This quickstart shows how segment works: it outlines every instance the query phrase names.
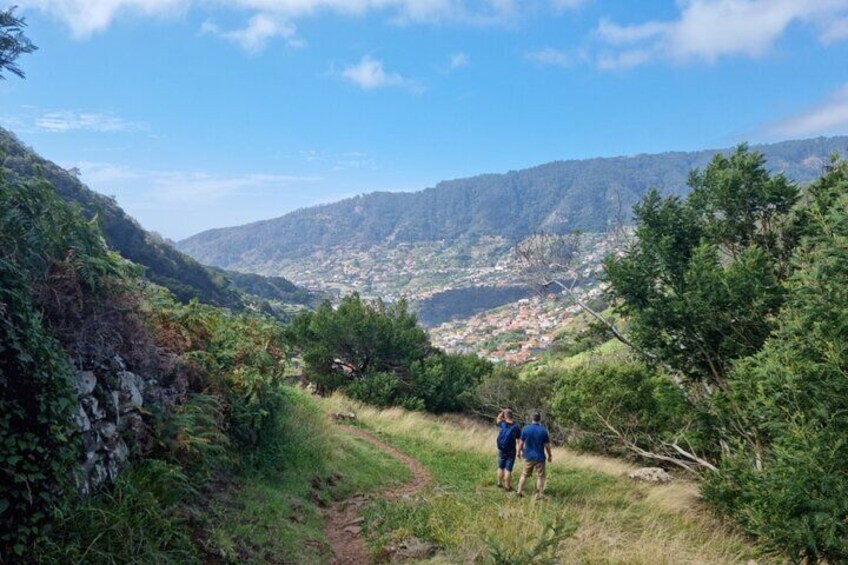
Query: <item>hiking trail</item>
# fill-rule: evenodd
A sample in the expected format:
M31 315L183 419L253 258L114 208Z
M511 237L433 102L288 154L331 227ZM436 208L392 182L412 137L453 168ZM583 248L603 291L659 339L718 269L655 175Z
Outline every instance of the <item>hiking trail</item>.
M325 533L332 550L331 565L365 565L372 562L360 533L363 520L358 514L361 507L374 498L396 499L414 494L428 486L431 480L430 475L420 462L391 446L370 433L360 428L342 425L340 428L367 441L382 451L404 463L412 475L412 479L407 483L390 488L385 491L368 495L355 495L344 500L334 502L325 513Z

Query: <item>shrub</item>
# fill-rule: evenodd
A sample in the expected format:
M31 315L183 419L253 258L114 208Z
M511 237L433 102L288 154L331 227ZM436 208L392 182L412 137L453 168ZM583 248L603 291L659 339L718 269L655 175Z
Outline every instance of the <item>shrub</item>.
M608 428L607 423L630 441L647 450L662 440L671 440L683 433L691 426L690 407L681 391L668 376L636 360L591 360L559 375L550 411L561 426L573 426L578 433L570 439L582 447L602 451L621 451L620 437Z

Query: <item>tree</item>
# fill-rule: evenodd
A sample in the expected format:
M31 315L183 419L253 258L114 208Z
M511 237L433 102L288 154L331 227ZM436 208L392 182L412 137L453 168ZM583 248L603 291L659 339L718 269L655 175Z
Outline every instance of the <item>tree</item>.
M636 221L635 242L624 256L607 258L604 268L612 297L618 301L618 310L631 320L632 340L649 356L680 373L708 394L716 387L724 389L730 362L757 352L773 328L773 319L783 302L785 293L781 283L788 272L788 258L793 245L790 210L798 198L798 188L780 175L769 175L763 156L741 144L731 156L717 155L704 171L694 170L688 178L692 191L688 198L664 197L652 189L634 209Z
M748 531L787 551L793 560L813 563L821 559L834 563L848 561L848 477L844 461L848 460L848 287L848 162L836 163L808 192L809 204L800 215L799 227L804 235L793 257L794 272L788 282L789 297L777 320L778 328L759 353L736 364L729 377L725 411L729 417L722 429L746 429L743 436L725 435L729 451L722 460L721 472L710 477L705 493L710 501L740 521Z
M412 364L425 358L431 349L426 331L418 326L416 317L408 311L408 304L404 299L387 306L382 300L364 301L356 293L343 298L336 309L327 300L313 312L306 312L296 317L287 332L290 342L302 353L308 378L323 390L332 390L352 381L360 380L377 373L388 373L408 382Z
M8 71L22 78L26 75L15 62L20 55L34 52L38 48L23 34L23 29L26 25L25 20L14 15L16 5L4 11L0 11L0 79L4 79L3 71Z

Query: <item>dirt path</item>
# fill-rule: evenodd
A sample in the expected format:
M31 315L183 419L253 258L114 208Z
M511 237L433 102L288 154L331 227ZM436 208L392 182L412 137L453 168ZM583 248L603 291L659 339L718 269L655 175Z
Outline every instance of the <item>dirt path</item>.
M325 514L325 533L332 549L332 557L330 563L334 565L364 565L370 563L369 555L360 534L362 520L358 515L359 509L372 498L377 497L395 499L414 494L429 485L431 478L426 469L415 459L403 453L362 429L348 426L339 426L344 430L369 442L381 450L404 463L412 474L412 481L370 496L358 495L332 504Z

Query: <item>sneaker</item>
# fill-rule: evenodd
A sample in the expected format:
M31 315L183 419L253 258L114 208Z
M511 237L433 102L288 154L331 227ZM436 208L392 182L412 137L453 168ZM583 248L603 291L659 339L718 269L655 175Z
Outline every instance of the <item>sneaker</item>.
M542 494L538 493L534 495L535 500L546 500L546 497Z
M511 487L506 487L503 489L507 492L513 492L513 488L510 486Z
M522 492L518 491L516 491L515 494L515 496L520 498L525 496L524 495Z
M502 489L505 487L501 484L497 484L497 488Z

